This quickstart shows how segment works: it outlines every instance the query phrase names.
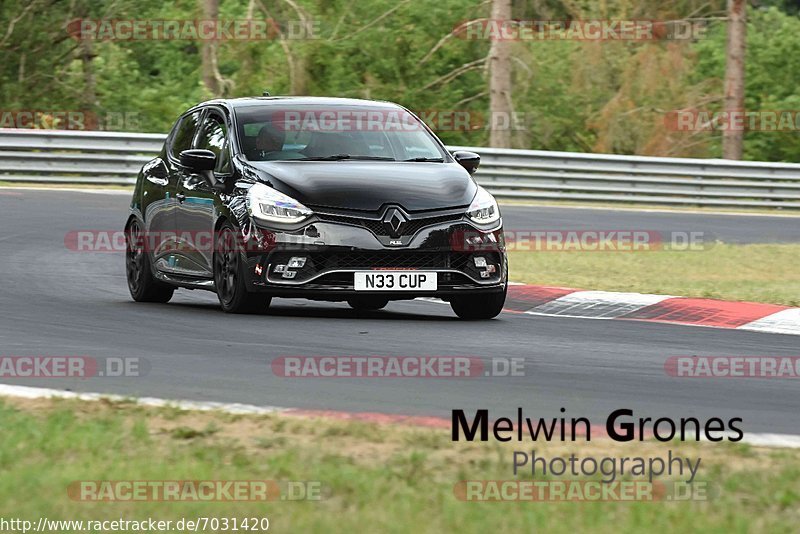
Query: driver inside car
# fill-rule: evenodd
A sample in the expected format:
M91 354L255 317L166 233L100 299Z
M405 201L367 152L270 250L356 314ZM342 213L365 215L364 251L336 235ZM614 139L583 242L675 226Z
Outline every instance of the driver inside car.
M285 139L285 133L276 128L272 123L267 123L260 129L256 139L255 147L261 160L269 158L270 153L279 152L283 150Z

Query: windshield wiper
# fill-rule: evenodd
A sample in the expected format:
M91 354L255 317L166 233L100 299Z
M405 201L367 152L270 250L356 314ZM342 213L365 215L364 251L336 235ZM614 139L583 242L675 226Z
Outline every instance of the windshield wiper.
M373 160L394 161L394 159L390 157L363 155L339 154L327 156L317 156L300 158L294 161L328 161L351 160Z
M405 160L401 161L408 162L443 162L444 160L443 158L421 157L417 157L409 159Z

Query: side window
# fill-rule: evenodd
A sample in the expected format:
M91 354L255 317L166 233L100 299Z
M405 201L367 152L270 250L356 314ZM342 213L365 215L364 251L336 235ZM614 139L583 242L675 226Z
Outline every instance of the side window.
M183 117L178 125L171 143L171 155L177 159L182 151L191 148L191 143L197 128L200 115L200 110Z
M202 133L198 139L197 148L210 150L216 154L217 158L216 172L222 174L230 173L230 156L228 148L228 130L222 118L215 114L211 113L204 120Z

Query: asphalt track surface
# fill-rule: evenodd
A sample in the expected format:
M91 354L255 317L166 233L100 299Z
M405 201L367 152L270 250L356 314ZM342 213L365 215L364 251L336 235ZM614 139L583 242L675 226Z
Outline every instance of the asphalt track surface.
M785 243L800 242L800 216L730 215L689 212L616 210L604 208L571 208L536 206L502 206L505 230L529 231L536 230L604 230L653 231L668 235L673 232L701 232L706 241L718 241L737 244L766 243Z
M221 313L213 293L180 290L167 305L134 303L127 294L122 253L77 253L66 249L63 235L72 229L120 230L127 215L128 196L63 192L0 190L0 355L84 355L96 357L141 357L151 364L145 377L120 378L4 380L8 383L80 391L316 409L450 417L450 409L490 409L490 417L515 416L518 406L530 417L554 417L563 406L568 416L583 416L600 423L616 408L630 408L640 417L743 417L745 431L797 434L800 427L800 394L795 380L763 379L686 379L666 376L663 365L673 355L800 355L798 336L649 323L546 317L504 313L496 320L476 323L458 321L445 304L421 301L392 303L383 311L358 315L345 304L276 299L267 315L234 316ZM270 363L274 358L287 355L312 356L372 355L395 356L429 355L524 358L526 376L458 379L383 378L361 379L281 378L273 374ZM513 208L506 210L507 226L519 226L546 216L550 227L562 228L597 214L599 227L645 219L652 225L686 224L679 213L653 219L651 214L541 208ZM734 223L751 240L762 230L768 238L796 221L728 217L697 216L699 222L735 233Z

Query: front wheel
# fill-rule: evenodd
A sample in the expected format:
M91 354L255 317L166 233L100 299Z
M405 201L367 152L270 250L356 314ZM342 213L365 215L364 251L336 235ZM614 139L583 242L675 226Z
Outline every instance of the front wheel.
M265 311L269 305L272 298L259 293L251 292L247 290L240 250L237 244L236 234L232 226L226 223L221 229L215 250L213 266L215 287L222 310L229 313L254 313Z
M132 219L125 232L126 250L126 276L130 294L136 302L149 302L166 303L172 298L175 288L154 279L145 247L145 241L142 229L137 219Z
M505 302L507 289L502 292L454 297L450 303L451 307L458 317L465 320L486 320L491 319L499 315L503 308Z

